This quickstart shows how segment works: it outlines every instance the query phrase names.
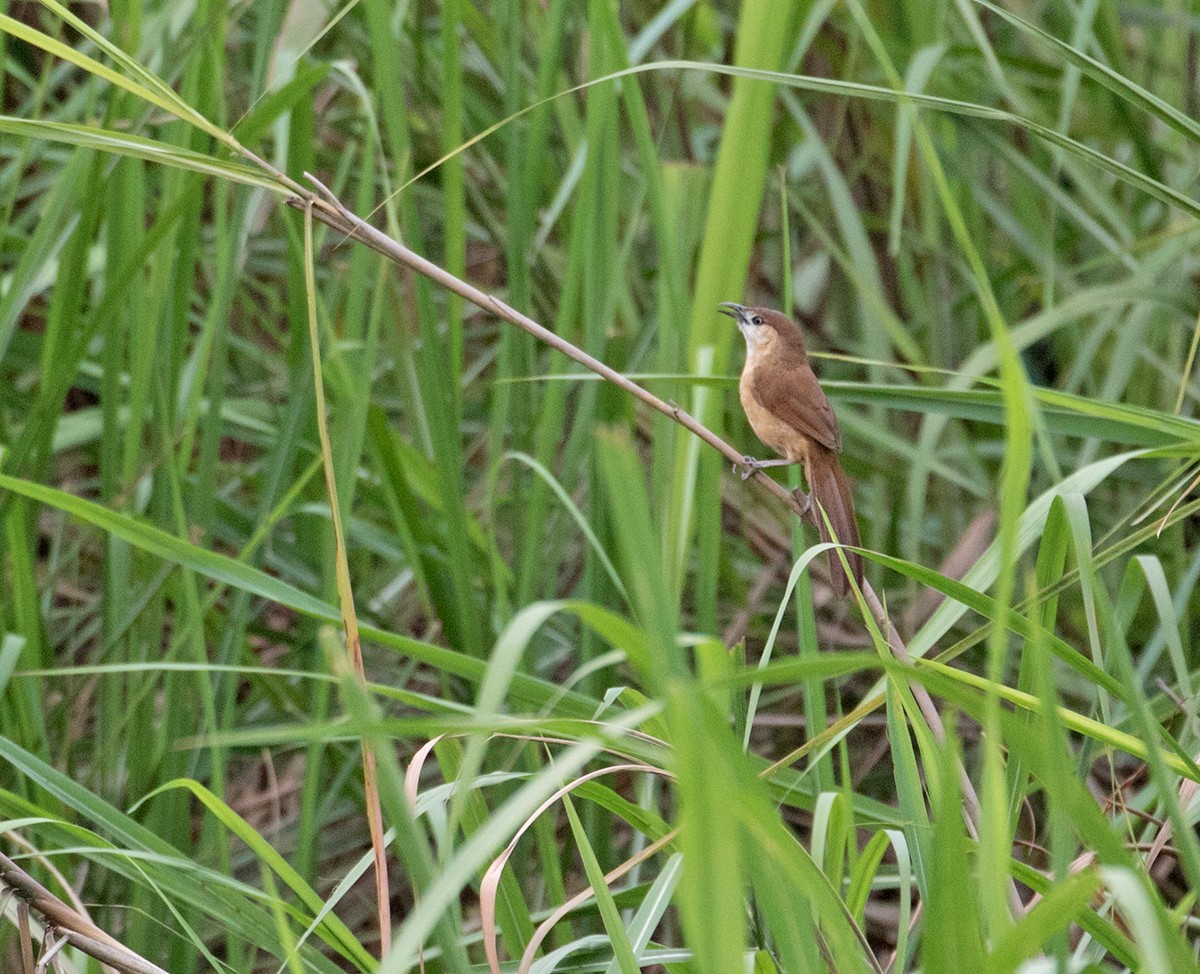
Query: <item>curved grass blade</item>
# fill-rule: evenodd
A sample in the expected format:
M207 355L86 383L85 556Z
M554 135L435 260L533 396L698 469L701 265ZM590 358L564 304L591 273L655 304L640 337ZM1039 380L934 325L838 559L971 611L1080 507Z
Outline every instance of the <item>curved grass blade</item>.
M194 795L224 827L244 843L259 859L263 866L271 869L297 896L306 908L319 915L325 906L321 898L271 845L234 810L202 784L192 779L177 779L165 783L147 794L131 807L131 812L157 795L173 790L184 789ZM374 961L359 941L335 914L327 913L322 926L327 936L336 940L345 956L354 956L361 969L368 969Z

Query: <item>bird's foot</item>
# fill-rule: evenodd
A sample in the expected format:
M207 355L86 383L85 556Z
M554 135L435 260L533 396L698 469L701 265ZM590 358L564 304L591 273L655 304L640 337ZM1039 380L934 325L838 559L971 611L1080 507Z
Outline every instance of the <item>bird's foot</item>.
M733 464L734 473L738 473L743 481L754 475L762 469L765 463L749 455L743 455L741 461Z
M811 495L806 493L798 487L792 490L792 495L800 506L800 516L807 514L812 508Z

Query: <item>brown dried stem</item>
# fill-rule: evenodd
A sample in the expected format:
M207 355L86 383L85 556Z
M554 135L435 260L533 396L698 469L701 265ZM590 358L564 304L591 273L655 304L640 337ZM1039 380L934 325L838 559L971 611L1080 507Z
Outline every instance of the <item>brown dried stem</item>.
M12 860L0 852L0 888L7 887L31 910L42 917L47 927L89 956L126 974L167 974L163 969L130 950L82 915L39 883Z

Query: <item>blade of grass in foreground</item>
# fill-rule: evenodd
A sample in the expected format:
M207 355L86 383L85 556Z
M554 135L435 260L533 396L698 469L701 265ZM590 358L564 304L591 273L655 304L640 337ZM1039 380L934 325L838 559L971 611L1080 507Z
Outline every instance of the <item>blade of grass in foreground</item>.
M679 800L679 845L685 864L678 891L680 912L686 936L702 971L726 971L740 967L746 934L742 908L744 876L738 842L729 842L728 801L737 788L737 777L714 736L723 729L723 721L714 722L704 694L696 693L676 641L677 620L662 562L661 546L656 544L642 466L628 438L608 432L599 441L599 463L620 555L620 564L639 617L648 630L652 668L645 683L654 694L668 693L666 717L675 747L675 770Z

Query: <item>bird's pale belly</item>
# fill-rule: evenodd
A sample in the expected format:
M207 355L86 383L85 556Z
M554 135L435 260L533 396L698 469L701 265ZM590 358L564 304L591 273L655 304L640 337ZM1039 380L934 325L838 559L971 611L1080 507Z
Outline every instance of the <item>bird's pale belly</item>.
M763 407L755 398L751 389L751 382L753 367L749 365L743 372L739 385L739 398L752 428L757 436L781 456L794 462L802 462L807 455L808 440L796 430Z

